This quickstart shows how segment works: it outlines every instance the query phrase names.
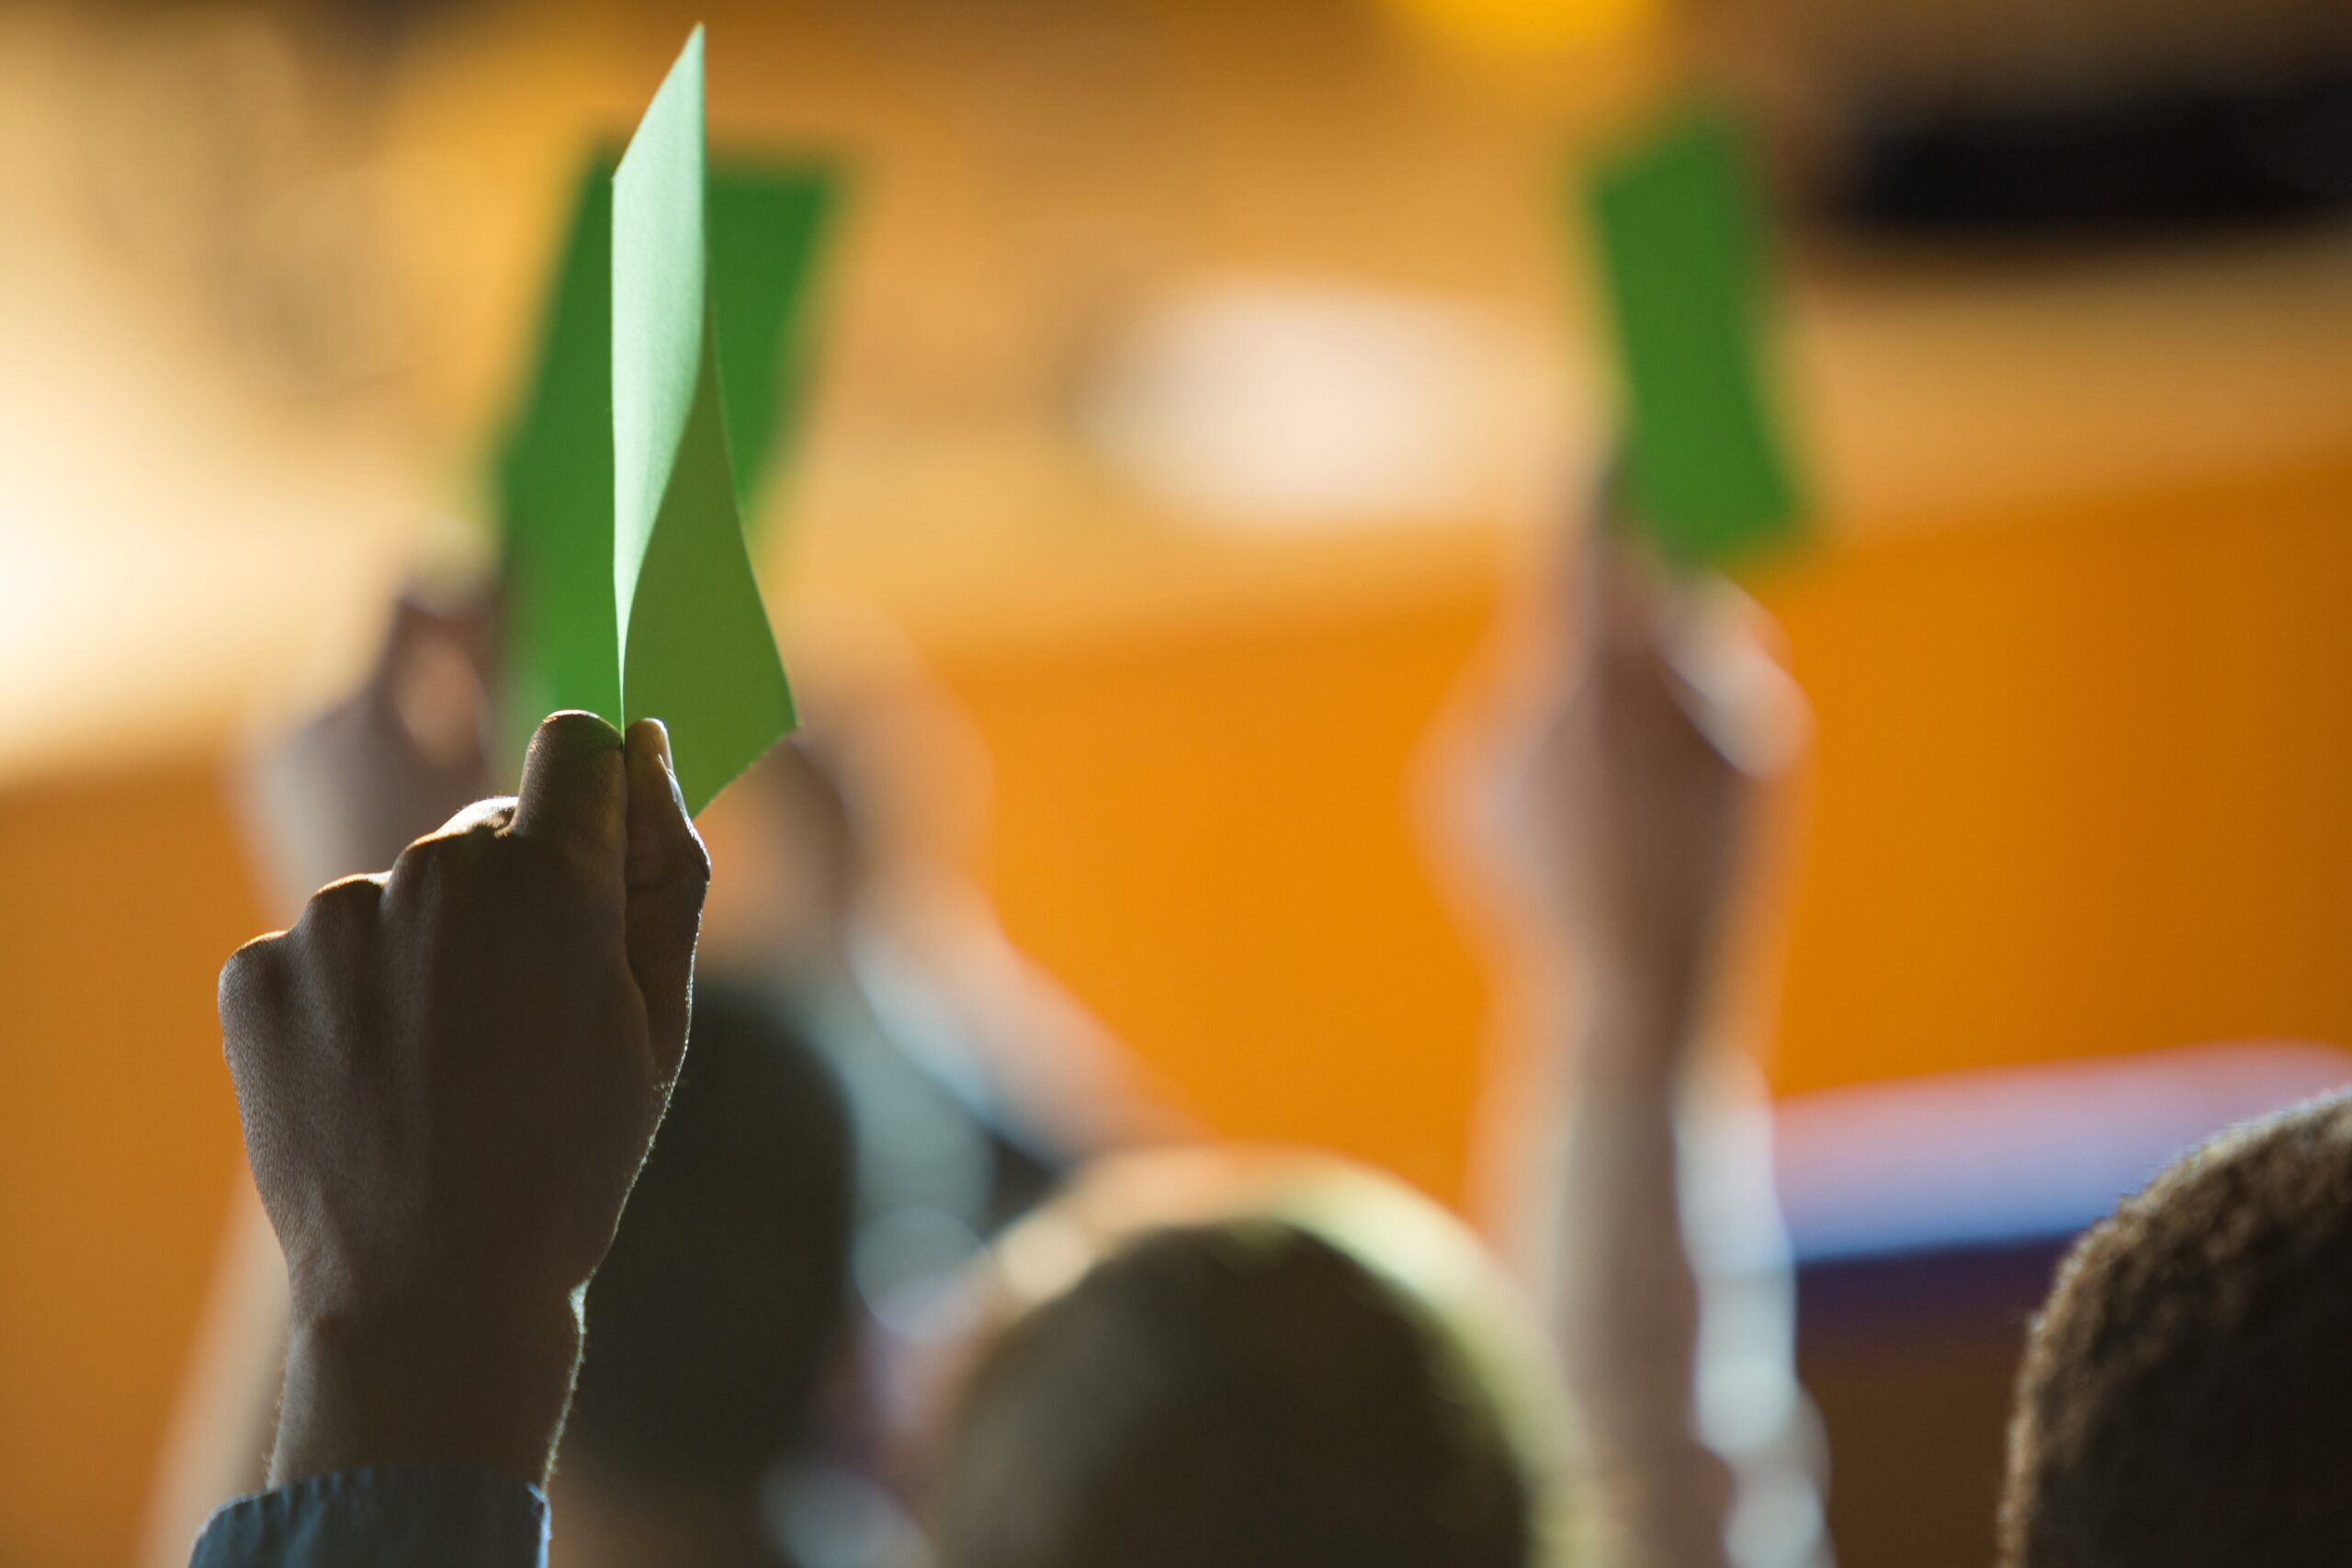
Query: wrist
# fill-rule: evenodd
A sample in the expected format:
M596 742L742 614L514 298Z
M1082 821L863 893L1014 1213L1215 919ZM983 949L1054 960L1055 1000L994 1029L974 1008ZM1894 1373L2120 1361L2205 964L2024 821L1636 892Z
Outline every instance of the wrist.
M297 1313L289 1330L279 1427L270 1469L272 1485L362 1465L441 1463L484 1467L535 1486L546 1482L582 1350L582 1323L575 1299L560 1297L535 1309L452 1313L416 1311L366 1315Z
M1587 1089L1614 1093L1668 1091L1677 1086L1694 1054L1702 1016L1698 985L1671 972L1592 965L1581 969L1576 1012L1573 1077Z

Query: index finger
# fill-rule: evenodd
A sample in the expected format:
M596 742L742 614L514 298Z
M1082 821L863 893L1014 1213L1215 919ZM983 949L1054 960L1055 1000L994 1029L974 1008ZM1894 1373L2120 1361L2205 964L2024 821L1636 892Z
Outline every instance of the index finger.
M547 842L618 870L626 847L627 782L621 734L600 717L582 711L566 711L550 716L539 727L531 742L516 797L511 832L517 837Z

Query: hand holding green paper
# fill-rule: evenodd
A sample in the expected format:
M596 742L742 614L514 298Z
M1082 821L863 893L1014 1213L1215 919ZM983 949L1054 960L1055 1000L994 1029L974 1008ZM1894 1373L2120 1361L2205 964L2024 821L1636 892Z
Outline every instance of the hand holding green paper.
M498 466L510 612L505 706L518 736L551 707L583 707L618 720L657 716L668 724L689 807L696 810L791 725L791 704L743 547L741 524L773 463L806 360L802 324L812 258L833 204L834 184L826 171L735 159L704 167L701 33L697 29L650 108L617 171L607 154L591 160L551 294L537 372Z

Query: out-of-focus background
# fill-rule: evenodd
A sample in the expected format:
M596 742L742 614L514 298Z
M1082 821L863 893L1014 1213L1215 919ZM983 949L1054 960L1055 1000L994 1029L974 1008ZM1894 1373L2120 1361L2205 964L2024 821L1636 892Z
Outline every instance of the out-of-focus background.
M1787 968L1752 1021L1782 1114L1782 1185L1799 1255L1805 1371L1830 1430L1832 1526L1849 1564L1984 1562L2014 1341L2062 1237L2176 1147L2226 1120L2348 1077L2352 998L2352 61L2340 6L2293 0L1098 0L82 4L0 11L0 1560L60 1568L125 1562L200 1311L240 1156L210 1002L218 963L268 917L237 837L230 762L253 736L355 681L401 580L483 560L482 468L532 342L542 279L584 149L626 132L694 21L707 22L713 140L833 157L849 192L822 269L818 374L760 534L760 566L797 677L836 691L919 660L956 725L956 764L912 788L1014 941L1101 1019L1178 1111L1216 1132L1331 1145L1468 1205L1479 1099L1496 1068L1486 967L1446 874L1448 738L1489 686L1496 619L1552 563L1557 528L1609 443L1613 394L1566 171L1701 72L1755 115L1780 203L1787 407L1818 511L1808 542L1752 575L1817 710L1807 839L1788 875Z

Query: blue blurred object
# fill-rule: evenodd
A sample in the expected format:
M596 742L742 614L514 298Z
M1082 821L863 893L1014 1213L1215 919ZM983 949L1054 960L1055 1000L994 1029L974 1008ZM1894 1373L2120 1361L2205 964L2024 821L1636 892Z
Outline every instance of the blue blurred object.
M1841 1563L1902 1562L1905 1568L1978 1568L1996 1558L1994 1531L2011 1393L2025 1331L2072 1241L2179 1156L2222 1129L2352 1083L2352 1053L2314 1043L2246 1043L2025 1068L1919 1078L1793 1098L1775 1111L1777 1179L1795 1258L1800 1371L1825 1424L1829 1450L1828 1522Z

